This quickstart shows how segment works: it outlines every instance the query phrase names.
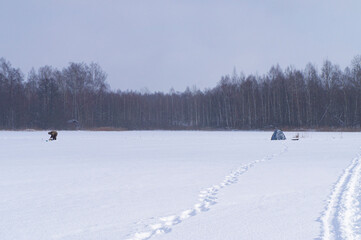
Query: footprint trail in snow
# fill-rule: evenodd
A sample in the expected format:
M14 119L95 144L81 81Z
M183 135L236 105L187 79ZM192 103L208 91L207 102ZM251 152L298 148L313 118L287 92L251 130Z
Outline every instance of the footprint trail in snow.
M241 166L237 169L226 176L221 183L214 185L203 190L198 195L199 199L197 203L191 208L183 211L178 214L171 215L163 217L149 219L151 223L147 223L142 227L142 231L138 231L134 233L128 235L127 240L145 240L149 239L154 236L171 232L173 226L177 225L183 221L187 219L203 212L209 211L212 205L215 205L217 202L217 196L220 190L228 186L237 182L239 177L257 164L261 162L268 161L272 159L278 155L280 155L287 151L288 147L284 144L284 149L280 153L271 155L259 160L256 160L249 163Z
M325 240L335 240L339 239L348 240L361 240L361 211L360 207L361 193L361 155L358 155L345 170L334 186L331 194L328 200L326 209L320 219L322 224L322 234L320 239Z

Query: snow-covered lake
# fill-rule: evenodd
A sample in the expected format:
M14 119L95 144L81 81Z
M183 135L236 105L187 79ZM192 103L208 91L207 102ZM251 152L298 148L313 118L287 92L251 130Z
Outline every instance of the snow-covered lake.
M361 198L361 133L334 133L303 132L299 141L290 141L294 133L286 132L287 141L270 141L271 132L217 131L135 131L113 132L59 131L58 141L46 142L48 132L16 132L0 131L0 240L117 240L130 239L213 240L288 239L361 239L361 212L359 202Z

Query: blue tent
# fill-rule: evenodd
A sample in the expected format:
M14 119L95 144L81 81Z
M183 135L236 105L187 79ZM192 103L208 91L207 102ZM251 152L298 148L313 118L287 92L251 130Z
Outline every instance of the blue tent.
M286 138L284 134L281 130L277 129L276 129L273 134L271 138L271 140L286 140Z

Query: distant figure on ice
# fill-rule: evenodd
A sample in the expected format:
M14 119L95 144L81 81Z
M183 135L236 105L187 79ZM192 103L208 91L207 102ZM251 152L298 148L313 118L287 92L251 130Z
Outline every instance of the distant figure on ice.
M298 133L291 139L294 140L299 140L299 133Z
M50 135L50 139L48 140L56 140L58 134L56 130L55 132L54 130L47 133Z
M286 138L284 134L281 130L277 129L276 129L273 134L271 138L271 140L285 140Z

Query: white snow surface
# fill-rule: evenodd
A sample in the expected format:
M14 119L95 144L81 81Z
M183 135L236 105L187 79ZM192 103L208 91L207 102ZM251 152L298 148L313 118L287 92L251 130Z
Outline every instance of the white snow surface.
M267 240L298 239L361 239L361 156L361 133L319 132L300 132L300 141L270 141L272 132L245 131L134 131L114 132L60 131L56 141L46 142L48 136L46 131L0 131L0 240L126 240L162 239L181 240L238 240L263 239ZM285 132L288 140L296 133Z

